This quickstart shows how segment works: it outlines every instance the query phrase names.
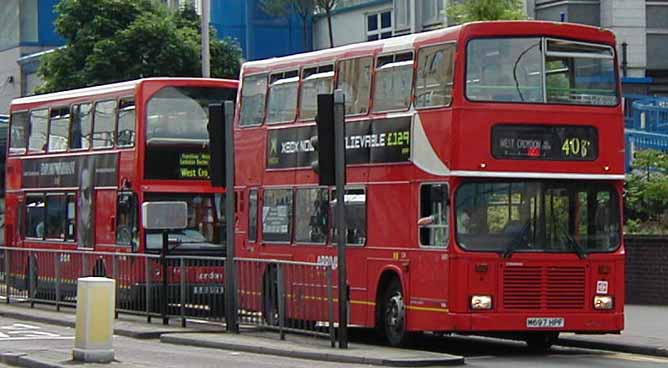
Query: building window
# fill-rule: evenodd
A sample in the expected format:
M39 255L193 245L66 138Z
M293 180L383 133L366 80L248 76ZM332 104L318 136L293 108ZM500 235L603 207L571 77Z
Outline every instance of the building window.
M371 41L380 39L384 39L392 37L392 14L391 10L387 10L379 13L369 14L367 16L367 41Z
M411 15L410 0L394 0L394 12L395 32L403 31L410 32L411 23L410 21Z
M426 27L438 25L442 22L443 12L443 0L424 0L422 3L422 14L423 26Z

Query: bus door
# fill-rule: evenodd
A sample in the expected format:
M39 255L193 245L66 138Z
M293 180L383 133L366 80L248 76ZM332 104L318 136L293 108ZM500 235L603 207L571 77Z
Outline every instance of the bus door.
M449 202L449 192L447 183L425 183L420 186L419 191L418 241L420 249L413 258L415 260L411 266L411 293L409 309L415 318L411 318L411 326L420 325L420 329L433 329L434 324L433 313L426 314L430 312L439 313L438 316L444 316L448 309L448 284L449 262L448 257L449 235ZM423 314L425 318L420 318Z
M95 203L94 207L95 217L94 235L95 241L95 249L111 246L116 244L116 217L117 191L114 189L95 190Z

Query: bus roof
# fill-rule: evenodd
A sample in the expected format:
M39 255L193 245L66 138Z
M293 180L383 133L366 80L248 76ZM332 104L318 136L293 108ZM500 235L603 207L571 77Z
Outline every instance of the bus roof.
M25 97L14 99L11 104L13 106L18 105L38 103L78 98L88 96L102 94L107 94L132 90L142 83L149 81L164 82L170 81L174 82L191 81L195 78L190 78L161 77L157 78L146 78L116 83L76 89L46 94ZM234 80L226 80L211 78L196 78L198 80L211 82L218 81L226 81L232 83L238 83Z
M378 50L383 53L388 53L405 50L417 44L450 40L455 40L459 41L473 37L510 36L552 35L558 37L577 39L599 42L614 46L615 42L614 33L601 28L579 24L541 21L486 21L484 22L473 22L451 27L379 40L359 43L288 56L248 62L243 64L242 69L243 73L252 73L285 68L296 65L329 61L354 54L360 56L363 51Z

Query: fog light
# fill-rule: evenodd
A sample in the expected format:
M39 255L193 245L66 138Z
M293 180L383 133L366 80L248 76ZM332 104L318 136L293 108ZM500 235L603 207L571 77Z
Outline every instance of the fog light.
M487 310L492 309L492 298L491 296L481 295L475 295L471 297L471 301L470 303L471 309L476 310Z
M612 296L595 296L594 301L594 309L601 310L608 310L613 308L614 306L614 300Z

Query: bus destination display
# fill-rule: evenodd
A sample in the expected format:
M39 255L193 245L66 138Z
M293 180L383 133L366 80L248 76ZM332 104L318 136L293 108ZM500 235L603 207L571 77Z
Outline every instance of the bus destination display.
M590 126L549 126L527 125L497 125L492 128L492 155L498 159L514 159L566 161L592 161L598 157L598 137L597 130Z

